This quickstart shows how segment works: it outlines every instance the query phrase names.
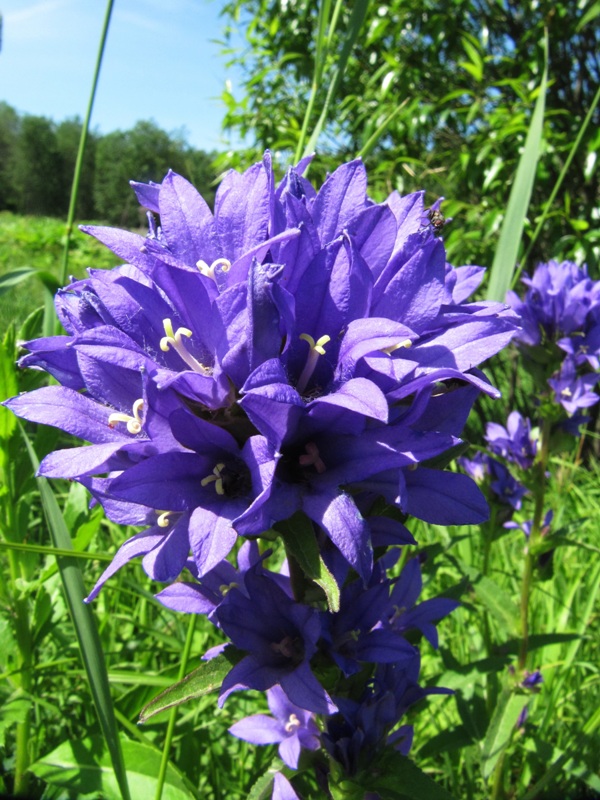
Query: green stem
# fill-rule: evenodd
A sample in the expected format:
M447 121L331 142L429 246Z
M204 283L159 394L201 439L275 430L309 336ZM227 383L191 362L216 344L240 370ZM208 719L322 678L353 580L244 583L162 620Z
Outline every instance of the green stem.
M114 0L108 0L92 84L86 115L82 128L76 162L72 186L66 227L65 242L61 275L61 284L65 283L67 278L70 242L75 214L84 155L95 96L112 10Z
M546 472L549 455L549 446L551 423L549 419L544 419L541 432L540 457L538 464L538 475L535 488L535 508L531 531L525 555L521 593L520 613L521 627L521 641L518 662L518 670L521 671L525 669L528 651L529 631L529 606L533 582L535 550L539 540L544 510L544 505L546 486Z
M329 16L330 4L330 0L322 0L319 7L319 13L317 25L317 35L314 70L310 94L304 116L302 127L296 149L294 162L298 162L302 156L314 105L316 97L320 87L324 68L327 46L333 32L330 28L329 37L326 37L325 30Z
M505 752L503 752L498 759L494 770L493 783L490 798L490 800L500 800L504 795L504 791L503 776L504 770Z
M177 713L177 708L175 705L170 712L162 755L156 791L155 800L161 800L169 761L169 757L173 736ZM186 676L188 663L193 641L196 618L195 614L191 613L178 677L179 682Z
M29 625L29 611L27 599L15 598L13 607L15 636L18 654L15 674L18 678L18 685L22 694L29 696L32 688L32 644L31 631ZM31 728L31 708L28 708L22 721L16 725L14 793L16 797L27 795L29 787L29 776L28 771L31 760L30 740ZM15 586L20 573L20 566L15 553L9 552L8 556L11 585Z

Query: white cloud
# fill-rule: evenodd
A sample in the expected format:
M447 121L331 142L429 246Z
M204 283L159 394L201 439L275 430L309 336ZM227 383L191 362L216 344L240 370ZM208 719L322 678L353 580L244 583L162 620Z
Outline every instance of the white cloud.
M57 35L68 21L68 16L64 15L64 10L71 4L71 0L39 0L41 1L13 10L5 10L3 16L4 37L6 42L16 42L34 39L38 40L52 38ZM6 2L3 7L6 9Z

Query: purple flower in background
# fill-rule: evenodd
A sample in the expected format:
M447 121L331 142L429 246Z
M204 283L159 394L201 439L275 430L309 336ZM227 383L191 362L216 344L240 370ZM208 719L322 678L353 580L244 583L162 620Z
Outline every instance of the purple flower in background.
M533 672L526 671L523 679L520 684L521 687L535 691L539 689L544 680L541 671L537 670Z
M586 334L597 325L600 317L600 282L595 282L588 276L586 266L580 267L568 261L561 262L551 261L537 266L532 276L525 275L521 281L528 287L525 297L521 299L512 291L507 293L507 301L520 316L522 328L516 339L526 345L537 345L549 341L554 342L565 336Z
M582 408L587 408L597 403L600 398L592 389L600 379L599 374L588 374L577 377L576 366L574 359L566 357L559 372L555 377L548 379L548 383L554 391L556 402L560 403L567 412L572 415Z
M487 475L489 474L489 465L490 457L482 451L477 451L472 458L461 457L457 460L459 464L472 479L478 483L482 483Z
M301 749L316 750L320 747L319 736L320 732L311 713L291 703L280 687L274 686L266 692L269 708L273 716L257 714L244 718L229 728L229 732L237 737L254 744L279 744L279 754L286 765L297 770Z
M526 537L530 537L533 524L533 520L527 520L520 523L511 520L503 524L506 529L518 529L522 530ZM550 527L553 517L553 511L549 510L546 514L540 532L542 536L547 535L550 529Z
M508 418L506 428L494 422L487 423L485 437L491 451L526 470L532 466L537 452L538 440L537 432L532 431L530 419L524 417L517 411L512 411Z
M494 459L490 458L488 463L491 477L490 487L497 497L500 502L509 505L517 511L521 508L523 496L528 493L527 488L514 478L507 468L502 464Z

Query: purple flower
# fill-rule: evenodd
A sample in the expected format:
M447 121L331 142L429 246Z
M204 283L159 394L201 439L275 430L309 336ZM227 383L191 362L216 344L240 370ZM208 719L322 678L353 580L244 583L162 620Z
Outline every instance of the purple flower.
M335 706L312 672L309 662L316 651L321 625L316 610L292 600L268 575L258 573L256 567L247 571L244 577L244 593L236 588L230 590L225 601L216 609L216 617L221 628L236 646L248 653L229 673L223 682L219 702L221 706L231 692L241 689L265 691L278 684L291 702L301 708L318 713L331 713Z
M506 529L518 529L522 530L526 537L530 537L533 524L533 520L527 520L520 523L511 520L503 524ZM549 510L545 515L542 527L540 533L543 536L548 534L553 517L553 511Z
M366 194L366 172L360 159L340 166L317 192L304 177L305 160L276 186L269 154L243 174L229 172L217 192L214 216L192 185L171 171L160 184L133 184L140 202L151 211L148 237L99 227L85 228L127 264L109 271L94 270L59 293L55 305L67 335L31 341L22 365L46 370L64 384L7 401L16 414L32 421L54 425L93 443L88 447L51 454L41 465L41 475L80 480L115 521L145 523L152 527L124 545L112 569L140 554L148 571L157 580L174 580L192 555L200 578L222 562L240 536L255 536L302 510L364 580L372 569L372 530L365 499L379 496L408 514L439 524L479 523L488 516L483 496L466 476L419 466L457 444L468 413L479 391L498 394L476 367L508 343L515 330L515 314L499 303L466 303L481 277L481 268L448 266L438 225L423 222L423 194L393 195L377 205ZM407 537L399 524L397 540Z
M530 420L524 417L517 411L512 411L508 418L506 428L496 423L491 422L487 424L485 437L491 451L495 454L503 457L525 470L531 468L537 452L538 437L536 432L532 430Z
M600 398L592 389L597 383L600 378L598 374L589 374L581 376L576 376L576 365L574 359L567 357L564 361L559 373L555 377L548 379L548 383L554 391L556 400L570 414L575 414L580 408L587 408L597 403Z
M410 706L430 694L447 694L449 690L436 688L426 689L417 684L421 663L416 650L415 656L408 665L380 665L376 670L373 680L359 699L335 698L340 711L328 718L326 730L322 735L323 744L331 757L342 764L347 775L352 776L362 767L371 762L386 744L395 748L404 755L408 754L412 741L412 731L409 726L396 727Z
M528 493L526 487L516 480L505 466L494 459L489 458L489 468L492 479L490 483L490 488L494 493L500 502L509 505L517 511L521 508L523 496Z
M324 612L321 616L326 650L346 676L353 674L359 671L364 663L384 663L407 664L415 658L415 648L407 643L398 630L383 624L392 612L389 588L389 581L385 580L365 589L361 581L353 581L342 588L339 613Z
M299 795L296 793L288 779L280 771L274 775L273 785L272 800L300 800Z
M399 578L394 585L390 597L390 606L394 611L386 622L392 629L401 633L415 629L420 630L433 647L438 648L438 634L434 623L440 620L459 606L459 603L448 598L439 597L430 599L417 604L416 602L421 592L422 587L421 566L418 558L413 558L406 563Z
M525 345L538 345L547 341L554 342L565 336L585 334L597 324L600 310L600 282L593 282L588 276L586 267L579 267L572 262L567 261L561 262L552 261L538 265L531 277L525 275L521 281L529 288L522 301L514 292L507 293L507 301L521 317L522 329L516 338Z
M540 671L538 670L531 673L526 671L523 679L520 684L521 687L528 689L534 690L538 690L544 679Z
M266 692L269 708L273 716L262 714L255 714L237 722L228 731L235 736L254 744L279 744L279 754L286 765L297 770L301 747L314 751L320 747L319 730L310 712L293 704L279 686L275 685Z

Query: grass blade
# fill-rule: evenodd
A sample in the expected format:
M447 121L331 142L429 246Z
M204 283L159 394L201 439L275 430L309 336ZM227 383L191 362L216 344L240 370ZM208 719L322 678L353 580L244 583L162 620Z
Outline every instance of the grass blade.
M337 63L320 116L314 128L310 139L304 151L304 155L309 155L315 151L317 141L325 124L330 106L336 95L347 65L353 47L358 37L361 28L364 22L370 0L355 0L342 50L338 58Z
M511 283L516 264L527 212L535 179L542 141L548 71L548 48L546 36L545 45L545 58L544 69L535 106L527 136L523 153L520 159L511 191L490 275L487 296L489 300L503 301Z
M68 211L63 259L60 284L64 285L67 278L70 240L74 222L80 178L90 122L97 86L112 10L114 0L108 0L92 84L86 115L82 128L76 161Z
M130 800L127 778L110 691L109 682L100 640L91 609L83 603L85 593L82 574L76 559L71 557L59 557L57 561L65 591L67 601L100 723L123 800ZM54 546L61 550L72 550L71 539L56 499L46 479L39 477L37 481L42 502ZM23 429L21 428L26 447L35 470L39 468L39 460Z

